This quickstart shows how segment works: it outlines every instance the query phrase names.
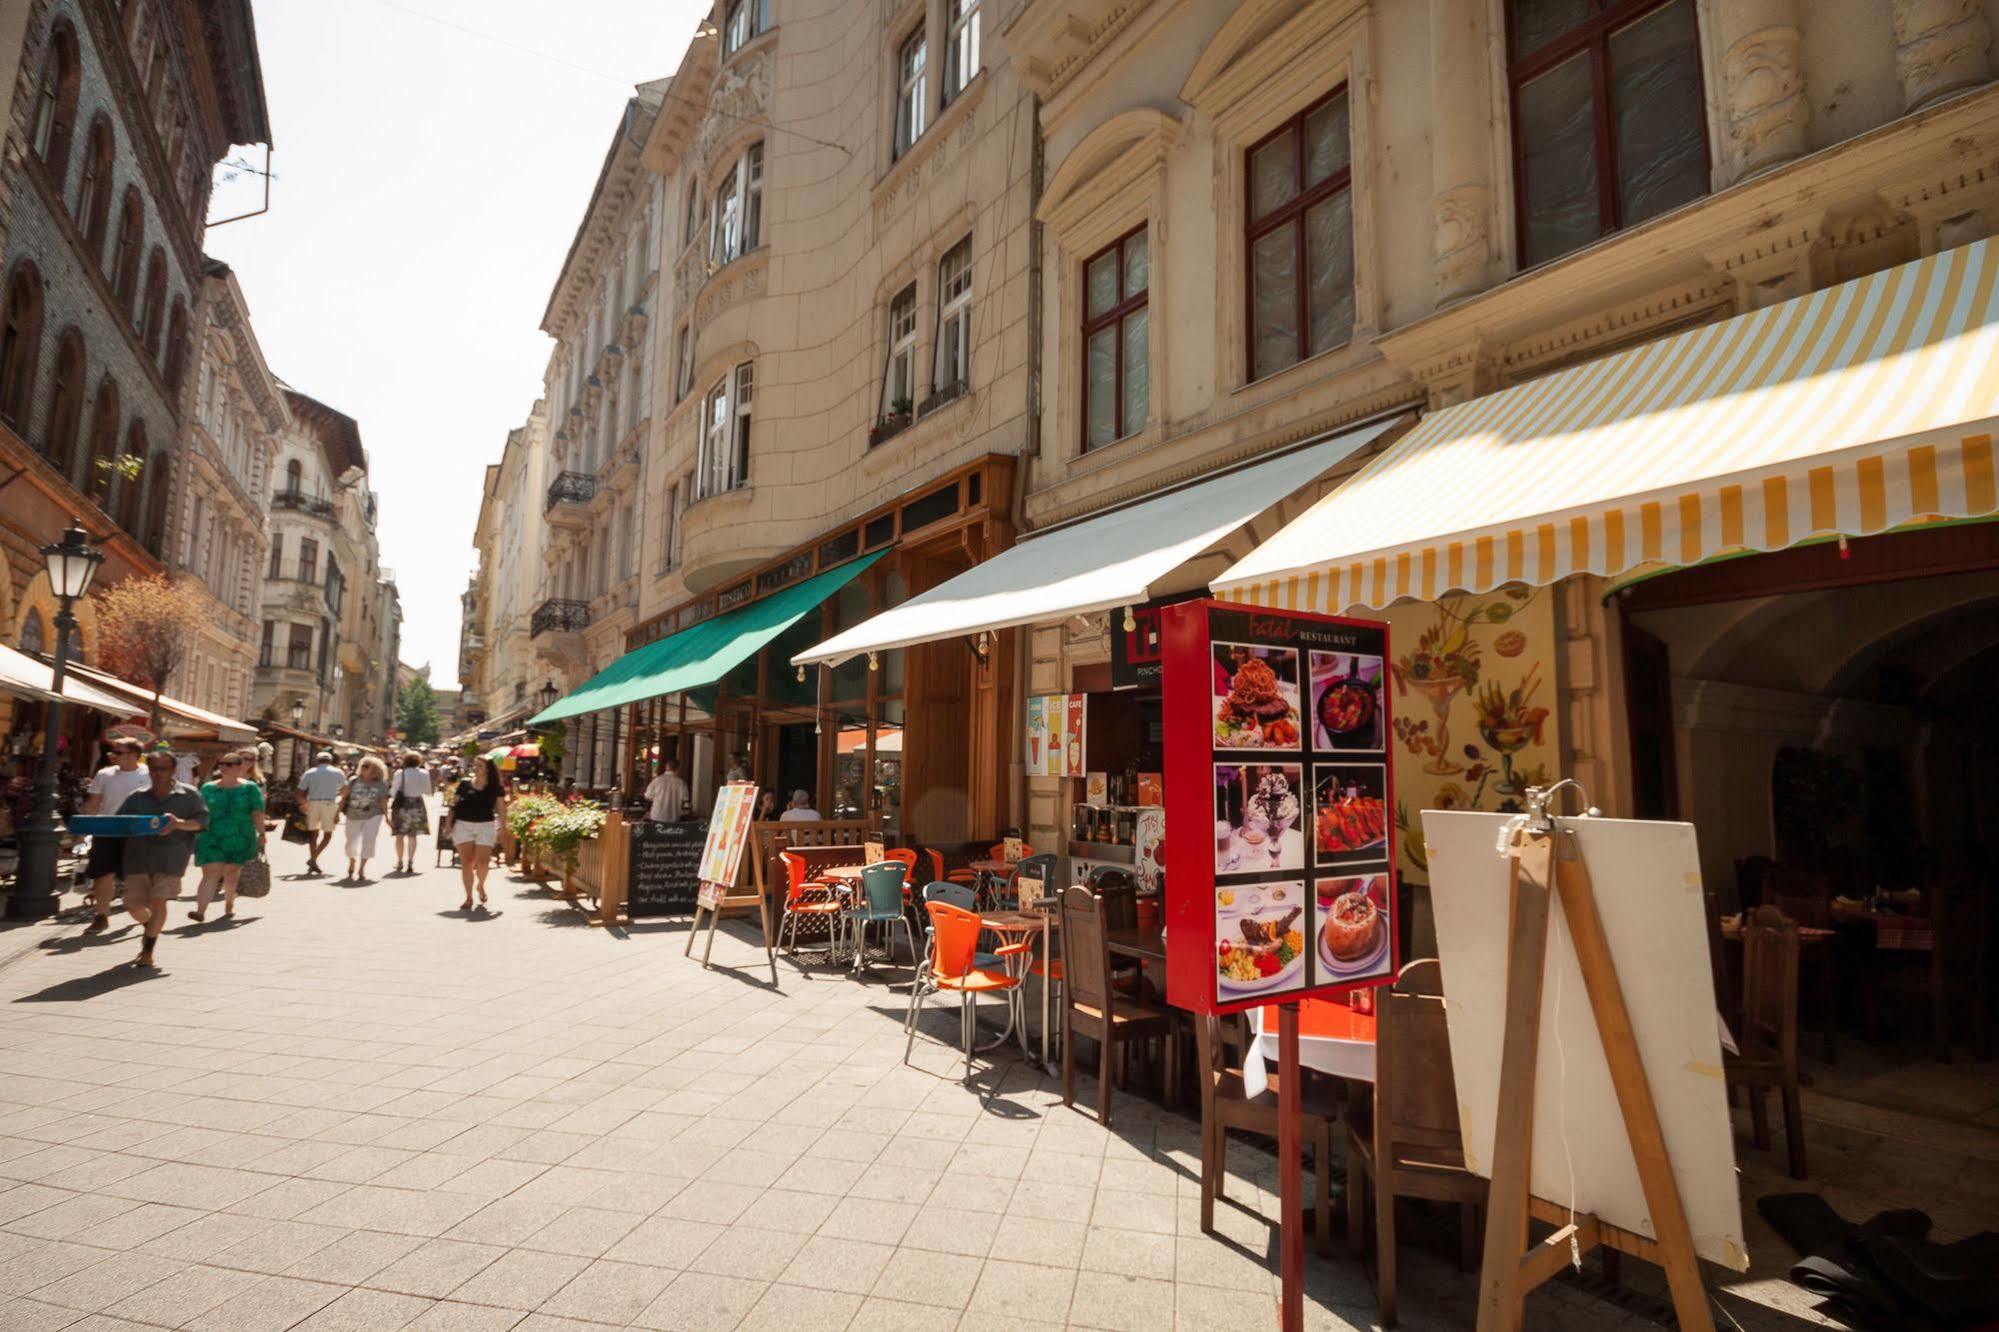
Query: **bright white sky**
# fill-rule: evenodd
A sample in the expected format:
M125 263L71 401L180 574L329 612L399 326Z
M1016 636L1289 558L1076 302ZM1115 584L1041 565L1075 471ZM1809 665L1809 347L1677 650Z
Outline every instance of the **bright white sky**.
M205 248L237 271L266 360L281 379L359 420L381 506L382 565L396 573L404 611L402 659L416 666L428 661L441 688L454 683L462 592L475 558L471 543L484 471L536 400L551 343L537 326L633 84L672 73L708 4L692 0L255 0L255 14L274 140L271 212L211 231ZM218 181L211 216L221 218L257 206L258 182L243 174L231 185Z

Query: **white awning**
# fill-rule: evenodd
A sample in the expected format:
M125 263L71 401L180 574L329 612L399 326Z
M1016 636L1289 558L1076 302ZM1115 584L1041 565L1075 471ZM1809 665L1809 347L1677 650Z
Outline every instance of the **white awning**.
M1999 513L1994 437L1999 434L1999 241L1984 240L1587 362L1430 415L1343 486L1212 583L1221 598L1289 609L1334 612L1461 590L1478 593L1515 580L1547 585L1576 572L1613 577L1645 564L1688 566L1721 554L1779 550L1816 536L1867 536L1923 520L1980 518Z
M1351 430L1252 465L1031 537L947 581L794 657L794 663L834 665L859 655L1144 603L1154 597L1195 590L1238 553L1213 549L1406 419L1406 415ZM1213 552L1213 564L1174 577L1177 570Z
M161 695L159 701L163 731L197 735L212 733L219 742L246 745L257 740L257 731L245 722L206 710L167 695ZM71 663L68 669L105 692L127 697L125 715L150 716L153 702L152 690L96 668Z
M13 648L0 646L0 692L47 702L55 700L52 666ZM122 719L134 715L134 710L128 701L96 688L73 674L66 674L61 695L65 701L99 710Z

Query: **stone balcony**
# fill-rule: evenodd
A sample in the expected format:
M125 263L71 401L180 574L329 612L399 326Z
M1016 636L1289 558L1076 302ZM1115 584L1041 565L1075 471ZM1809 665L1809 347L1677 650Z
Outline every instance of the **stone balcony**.
M556 476L546 492L545 516L549 527L558 529L585 530L592 525L591 502L597 492L597 480L592 474L578 471L563 471Z
M539 638L548 633L575 633L587 628L591 620L590 606L586 601L557 598L546 600L532 612L530 619L530 637Z

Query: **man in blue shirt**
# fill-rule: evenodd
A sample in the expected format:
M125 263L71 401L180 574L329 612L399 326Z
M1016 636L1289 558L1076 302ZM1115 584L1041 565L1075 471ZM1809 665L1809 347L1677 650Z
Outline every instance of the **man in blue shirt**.
M297 784L297 796L303 803L305 826L310 835L308 871L315 874L322 873L317 858L330 842L338 820L339 798L347 783L346 775L333 762L333 754L323 751L315 755L315 766L299 777Z
M166 825L156 834L125 839L123 863L124 908L144 929L142 948L135 964L142 967L154 966L154 946L166 920L169 902L178 895L185 870L192 854L194 835L206 826L209 812L197 789L175 780L176 758L171 752L160 750L148 755L146 764L150 785L126 797L116 812L123 815L166 815Z

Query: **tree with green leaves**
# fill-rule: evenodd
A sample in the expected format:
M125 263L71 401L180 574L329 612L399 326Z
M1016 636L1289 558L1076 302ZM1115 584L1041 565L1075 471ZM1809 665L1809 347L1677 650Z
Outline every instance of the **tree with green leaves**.
M402 734L402 743L412 747L423 747L435 743L440 733L438 713L435 694L427 677L419 675L407 683L399 693L397 703L397 724Z

